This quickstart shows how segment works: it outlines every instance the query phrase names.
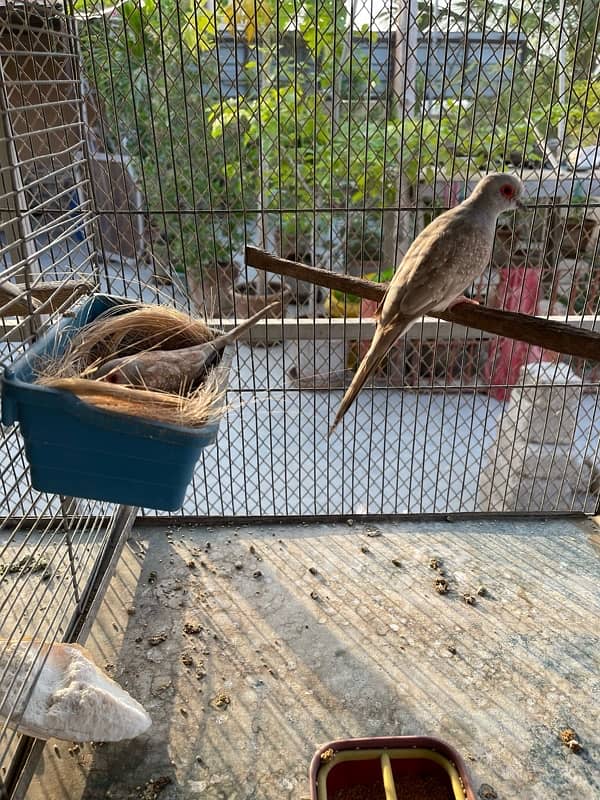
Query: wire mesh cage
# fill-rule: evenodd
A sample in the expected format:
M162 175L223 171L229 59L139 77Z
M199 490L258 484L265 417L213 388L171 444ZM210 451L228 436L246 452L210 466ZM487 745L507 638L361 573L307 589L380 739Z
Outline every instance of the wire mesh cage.
M438 213L463 199L483 171L504 170L520 174L526 185L527 209L500 220L492 262L470 295L494 306L595 325L597 244L597 9L588 3L570 15L557 6L543 15L539 4L370 4L338 2L296 5L236 2L210 5L129 2L105 9L100 4L82 3L81 45L84 71L96 94L98 140L127 160L143 201L147 260L162 281L181 276L191 301L210 317L247 316L266 300L280 299L283 324L269 347L238 349L238 410L230 414L226 437L204 461L183 513L203 516L589 510L595 504L596 366L563 358L553 374L556 356L442 323L417 326L394 349L342 433L328 442L325 435L333 407L367 345L370 324L348 327L373 313L365 302L247 267L243 248L248 242L295 260L353 274L388 278L412 239ZM524 417L550 408L522 388L530 382L556 387L575 422L563 436L551 413L544 431L533 432ZM498 465L507 435L515 452L537 452L526 460L527 477L542 489L525 498L506 488L523 477L524 455ZM517 406L521 434L504 434L500 422L510 403ZM491 505L489 483L504 499ZM113 214L114 203L96 208L100 214ZM129 222L139 218L138 207L129 207Z
M149 0L5 3L0 3L0 362L11 365L53 323L97 289L135 300L174 305L227 327L272 300L278 303L259 335L238 344L229 389L227 422L216 445L202 455L180 514L190 517L292 517L409 514L590 512L598 501L598 366L587 362L427 317L398 341L339 432L327 438L328 424L373 332L373 306L364 300L254 269L245 260L248 243L293 260L375 280L388 280L413 239L439 213L463 200L483 173L498 170L520 175L526 189L526 208L500 219L491 263L467 294L487 304L598 329L600 166L600 10L592 0L570 7L555 0L361 3L355 0L298 3L245 0L206 3ZM0 440L2 474L0 596L4 658L15 639L79 639L135 510L90 500L46 495L33 489L18 426L3 427ZM33 750L32 741L19 740L10 719L19 702L8 690L1 701L0 760L6 795L17 792L20 770Z

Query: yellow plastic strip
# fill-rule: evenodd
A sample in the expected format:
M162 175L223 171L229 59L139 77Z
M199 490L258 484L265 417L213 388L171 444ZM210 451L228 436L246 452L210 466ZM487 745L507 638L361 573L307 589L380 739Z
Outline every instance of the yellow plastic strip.
M395 788L395 785L390 758L387 752L384 752L381 756L381 765L383 777L383 781L386 800L397 800L397 796Z

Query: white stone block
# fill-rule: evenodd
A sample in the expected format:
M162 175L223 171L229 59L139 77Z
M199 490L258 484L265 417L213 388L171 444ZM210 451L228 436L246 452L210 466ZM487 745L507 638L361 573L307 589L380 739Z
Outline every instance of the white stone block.
M581 393L581 380L565 363L544 362L525 365L520 377L525 385L513 391L505 413L518 429L518 437L528 442L545 442L567 444L573 439Z
M527 447L521 470L523 478L549 479L561 482L564 476L566 482L573 485L588 486L591 479L591 466L574 454L570 445L539 443L530 442Z
M514 475L510 480L509 494L511 498L511 504L507 503L505 510L536 512L570 512L575 496L575 489L569 482L550 478L531 478Z
M495 443L488 453L488 462L481 475L478 494L478 508L483 511L569 511L577 490L585 490L591 479L591 468L570 451L574 437L581 390L581 381L566 364L558 363L528 364L520 376L525 386L514 390L504 413L500 419Z

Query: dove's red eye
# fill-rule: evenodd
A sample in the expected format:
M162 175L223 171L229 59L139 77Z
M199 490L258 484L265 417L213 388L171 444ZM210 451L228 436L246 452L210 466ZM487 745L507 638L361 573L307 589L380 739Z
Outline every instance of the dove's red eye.
M515 191L514 187L509 184L506 184L501 187L500 191L503 196L508 199L512 199L515 195Z

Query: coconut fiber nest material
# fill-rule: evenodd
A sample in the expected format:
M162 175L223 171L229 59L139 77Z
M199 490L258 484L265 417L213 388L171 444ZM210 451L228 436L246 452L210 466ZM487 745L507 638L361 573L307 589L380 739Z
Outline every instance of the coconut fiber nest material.
M136 305L133 310L123 313L123 307L117 307L101 315L77 333L64 354L47 360L38 370L37 383L48 387L71 392L86 402L109 411L190 427L199 427L220 417L225 411L219 371L219 354L215 352L215 365L201 381L183 388L180 393L171 393L136 387L116 385L95 379L94 375L104 364L118 357L125 357L153 350L176 350L207 343L216 338L219 334L203 322L167 306Z

